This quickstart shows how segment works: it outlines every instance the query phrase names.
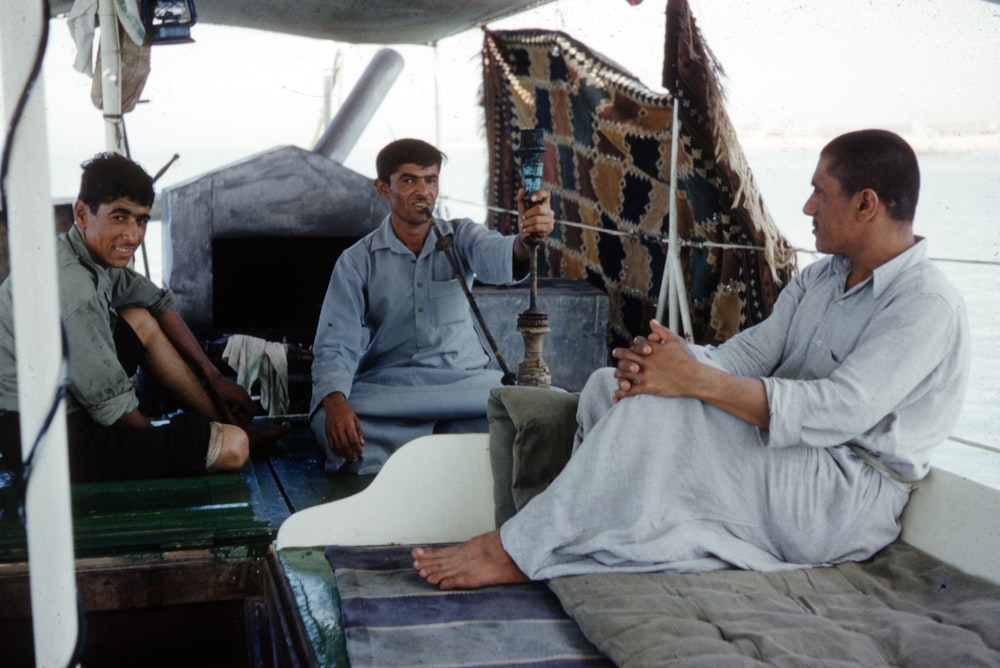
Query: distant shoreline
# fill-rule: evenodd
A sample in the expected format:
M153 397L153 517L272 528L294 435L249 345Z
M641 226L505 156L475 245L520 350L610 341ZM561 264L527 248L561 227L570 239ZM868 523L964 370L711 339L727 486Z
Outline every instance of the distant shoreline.
M919 125L910 128L894 127L886 128L904 137L919 154L959 154L1000 152L1000 129L939 130ZM832 138L846 131L842 128L817 128L803 129L753 127L737 130L741 146L747 150L816 151Z

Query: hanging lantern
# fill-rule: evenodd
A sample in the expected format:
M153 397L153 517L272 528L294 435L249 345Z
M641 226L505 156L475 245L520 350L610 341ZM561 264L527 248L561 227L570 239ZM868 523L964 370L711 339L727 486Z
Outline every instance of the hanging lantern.
M142 0L142 17L152 44L171 44L190 43L194 41L190 34L190 29L196 22L196 14L193 0Z

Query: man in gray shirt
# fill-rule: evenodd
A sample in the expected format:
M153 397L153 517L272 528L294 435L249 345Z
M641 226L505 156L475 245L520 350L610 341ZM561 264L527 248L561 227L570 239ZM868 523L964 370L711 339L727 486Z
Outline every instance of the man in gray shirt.
M439 244L438 232L432 224L443 154L435 147L418 139L401 139L386 145L377 156L375 188L389 202L390 212L379 227L344 252L336 261L323 304L313 347L311 424L318 443L325 447L327 470L371 474L377 472L392 452L410 440L431 433L486 431L486 406L489 390L501 383L501 373L490 366L491 357L476 332L469 306L459 281L471 285L474 276L488 284L509 284L527 275L529 253L525 238L542 239L553 230L554 218L545 190L534 194L535 202L517 201L520 209L519 235L504 236L470 220L434 220L441 235L447 236L462 274L459 278Z
M118 154L101 154L84 164L79 196L73 207L74 225L56 242L61 315L69 353L69 382L66 398L71 480L78 482L176 476L238 469L247 461L249 444L247 429L252 429L256 438L272 439L282 428L248 426L256 408L246 391L223 376L212 364L179 315L172 309L172 295L128 267L143 240L154 196L153 179L137 164ZM0 288L0 443L5 467L16 469L21 461L12 296L9 277ZM173 418L169 424L154 428L138 408L139 401L130 379L140 365L188 411Z
M927 257L927 242L912 233L920 172L914 152L904 140L889 131L867 130L840 135L822 150L804 212L813 219L817 250L831 255L808 266L783 290L770 318L716 347L692 347L654 321L649 336L637 337L630 349L616 349L617 368L595 372L582 393L577 416L580 427L575 452L558 478L499 529L452 548L413 550L414 567L428 582L448 589L600 572L697 571L734 567L766 571L866 559L898 536L900 516L914 482L928 474L930 449L947 438L959 415L969 370L969 332L963 299Z

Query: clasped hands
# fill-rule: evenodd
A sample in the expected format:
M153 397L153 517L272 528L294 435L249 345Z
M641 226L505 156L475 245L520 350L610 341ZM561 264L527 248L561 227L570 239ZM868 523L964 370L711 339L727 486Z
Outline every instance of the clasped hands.
M650 333L647 337L637 336L630 347L613 349L612 356L618 360L615 375L618 387L613 396L615 402L627 397L639 394L651 394L666 397L695 396L694 389L704 365L697 361L684 340L654 319L650 321Z

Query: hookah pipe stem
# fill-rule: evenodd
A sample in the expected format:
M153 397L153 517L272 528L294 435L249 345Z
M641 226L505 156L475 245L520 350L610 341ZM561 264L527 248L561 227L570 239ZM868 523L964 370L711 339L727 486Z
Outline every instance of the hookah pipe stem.
M537 191L541 189L543 166L541 157L545 150L543 138L543 131L539 128L520 130L520 147L514 152L520 159L520 169L524 183L525 193L523 201L526 212L534 205L532 198ZM529 313L538 313L537 304L537 248L544 242L544 238L534 235L529 235L522 240L529 247L530 298Z
M529 289L529 312L537 312L537 292L538 288L537 275L537 250L542 240L533 237L533 235L529 235L523 241L528 246L529 254L529 274L530 278Z
M451 266L475 317L503 373L502 385L516 385L516 374L511 372L491 332L465 279L457 260L452 251L453 239L443 234L434 217L432 212L428 209L427 216L437 237L435 248L444 252Z

